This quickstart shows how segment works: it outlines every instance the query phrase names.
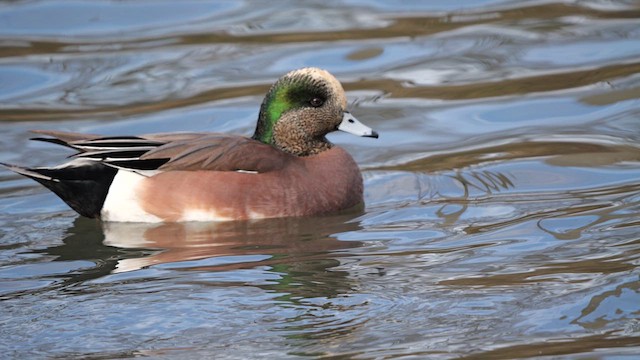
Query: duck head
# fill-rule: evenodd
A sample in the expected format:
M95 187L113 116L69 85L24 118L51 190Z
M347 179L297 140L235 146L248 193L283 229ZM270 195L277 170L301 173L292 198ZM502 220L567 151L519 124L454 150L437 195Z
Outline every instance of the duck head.
M339 81L327 71L316 68L303 68L288 73L279 79L269 90L262 104L256 129L252 138L273 146L297 156L307 156L319 153L332 147L325 135L338 129L359 136L378 138L378 134L370 128L361 123L346 110L347 103L345 93Z

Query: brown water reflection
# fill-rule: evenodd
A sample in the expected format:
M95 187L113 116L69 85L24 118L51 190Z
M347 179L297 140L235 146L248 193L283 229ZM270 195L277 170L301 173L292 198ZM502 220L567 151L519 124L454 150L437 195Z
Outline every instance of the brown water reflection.
M640 342L640 337L631 337L620 341L616 335L612 333L605 334L590 336L574 340L567 340L563 339L554 341L545 340L525 345L516 345L472 355L461 357L461 359L501 359L528 358L569 355L583 354L586 358L593 357L598 358L597 349L616 349L621 348L622 352L632 359L635 353L634 349ZM630 350L625 351L625 347Z
M539 17L547 22L558 21L558 28L527 28L531 32L543 34L550 31L572 31L573 23L566 20L568 13L575 17L585 17L594 21L601 19L636 19L640 11L634 10L615 11L564 4L547 4L500 9L482 9L465 13L415 17L407 16L382 16L379 22L386 25L362 29L307 31L295 33L237 34L225 31L183 34L175 37L164 35L160 37L147 36L144 32L131 39L95 38L85 39L82 35L67 43L64 38L52 36L54 40L44 41L48 37L40 35L32 39L27 35L14 42L8 40L0 49L0 58L6 58L9 65L21 57L42 56L52 62L37 65L47 71L54 71L81 77L71 80L57 104L33 105L27 108L7 103L0 111L3 121L48 121L97 117L104 118L145 114L245 96L264 95L273 78L242 78L241 69L231 69L247 84L243 86L217 84L212 88L196 91L190 96L184 96L192 91L174 93L158 102L156 98L136 102L121 98L102 107L96 98L78 103L84 97L81 92L88 92L86 81L94 77L109 77L108 84L116 88L131 81L132 71L127 71L116 76L104 74L123 65L113 53L130 56L128 52L137 50L151 52L157 49L180 53L184 51L185 58L193 54L189 49L199 46L210 47L214 44L236 44L242 47L262 44L315 43L346 41L395 39L399 37L421 37L442 33L448 34L458 29L491 24L507 29L510 23ZM485 67L489 74L502 65L510 77L501 72L484 79L449 80L436 86L422 86L408 79L380 79L363 74L357 81L343 80L346 89L352 91L376 91L392 98L415 98L453 100L472 99L570 89L631 75L638 73L640 68L637 58L631 57L613 65L604 64L596 67L565 69L561 72L553 71L539 64L531 64L525 67L509 70L507 54L495 53L498 59L481 59L475 66ZM357 61L376 59L385 53L384 47L368 46L345 54L346 60ZM448 53L447 42L435 42L435 58L453 59L464 62L469 60ZM231 60L215 52L225 52L223 48L210 48L200 61ZM88 72L79 74L74 71L77 61L87 62ZM172 59L176 68L187 68L189 59ZM155 64L135 70L143 73L166 64ZM179 75L172 75L178 83L186 81ZM499 37L495 34L498 45L506 46ZM416 66L420 62L410 62L408 68ZM58 54L55 63L51 54ZM491 48L497 45L488 43L486 47ZM475 43L472 47L484 45Z
M396 170L432 172L449 170L476 165L480 165L485 162L507 161L511 160L544 157L546 162L552 165L563 166L595 167L619 164L623 162L633 162L640 161L640 149L636 146L621 144L603 144L571 141L567 142L532 141L524 139L516 143L500 144L500 145L443 154L435 154L403 164L377 167L370 170ZM503 178L502 182L509 182Z
M406 81L382 80L361 80L353 83L346 81L342 83L347 91L378 91L392 98L416 98L449 100L482 98L575 88L618 77L632 75L640 72L640 62L601 68L596 72L592 70L569 72L516 79L504 80L499 84L493 82L433 87L424 87L418 86L406 87ZM128 116L152 113L170 109L182 108L206 103L215 100L233 99L242 96L257 96L265 94L271 83L241 87L219 88L206 91L188 98L168 99L160 103L136 103L119 106L97 107L90 109L31 109L25 110L17 108L6 110L0 109L0 115L4 121L53 121L67 119L79 119L89 117L97 117ZM628 95L620 94L623 98L633 98L637 90Z

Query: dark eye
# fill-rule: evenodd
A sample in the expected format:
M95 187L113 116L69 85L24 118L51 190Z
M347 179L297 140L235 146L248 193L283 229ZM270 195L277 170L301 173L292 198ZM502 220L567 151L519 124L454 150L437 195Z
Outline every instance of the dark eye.
M309 100L309 104L313 107L319 107L323 105L324 104L324 100L318 97L314 97Z

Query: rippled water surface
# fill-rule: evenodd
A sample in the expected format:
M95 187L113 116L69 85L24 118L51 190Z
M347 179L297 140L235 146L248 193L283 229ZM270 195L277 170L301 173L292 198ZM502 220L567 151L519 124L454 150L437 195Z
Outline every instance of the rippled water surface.
M636 1L510 1L490 0L399 2L368 0L300 2L180 1L77 1L7 1L0 3L0 161L29 165L52 165L70 153L64 149L27 141L30 129L54 129L105 134L131 134L186 130L251 134L263 94L276 78L295 67L318 66L330 70L344 83L353 114L382 134L377 141L333 133L330 139L349 150L364 171L366 208L362 213L316 218L210 224L104 225L77 216L57 198L32 181L0 168L0 358L306 358L457 358L502 359L522 358L633 359L640 351L640 4Z

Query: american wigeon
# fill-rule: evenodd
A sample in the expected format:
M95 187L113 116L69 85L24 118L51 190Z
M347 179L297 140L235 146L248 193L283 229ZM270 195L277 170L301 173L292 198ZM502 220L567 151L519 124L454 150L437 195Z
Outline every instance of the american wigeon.
M331 213L354 207L363 202L363 182L358 166L346 151L328 141L324 135L338 129L361 136L378 138L378 134L354 118L346 109L346 96L340 83L327 71L315 68L305 68L290 72L279 79L269 90L261 106L256 128L252 138L218 133L183 133L109 137L53 131L35 131L46 136L33 139L67 146L78 151L70 162L54 167L27 168L5 164L12 171L34 179L55 193L80 215L106 221L141 222L214 221L315 215Z

